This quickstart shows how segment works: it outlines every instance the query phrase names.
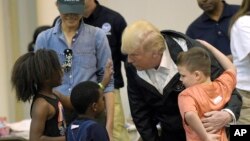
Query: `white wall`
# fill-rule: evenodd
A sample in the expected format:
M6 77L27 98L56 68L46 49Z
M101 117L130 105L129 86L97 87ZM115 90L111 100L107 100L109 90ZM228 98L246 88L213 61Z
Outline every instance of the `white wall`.
M0 86L2 87L6 86L6 83L8 79L6 70L2 68L6 68L7 64L6 56L6 52L7 52L5 47L6 45L4 34L5 33L1 31L4 31L5 25L4 20L0 20L0 47L1 51L0 52L0 56L2 56L0 60L1 67L0 72L1 79L0 80ZM5 87L4 89L1 89L0 108L0 116L7 116L9 114L8 109L8 99L7 101L8 94L7 96L8 91ZM0 9L4 9L3 5L3 1L0 1ZM3 12L5 10L3 10L1 11L0 12L0 17L3 18L4 16Z
M197 0L99 0L100 3L108 7L117 11L123 15L129 24L130 23L139 19L145 19L151 21L161 29L174 29L182 32L186 32L185 31L189 23L198 16L202 12L199 8L197 4ZM54 18L59 14L54 3L55 3L55 0L37 0L38 14L38 25L47 24L51 24ZM241 4L241 0L225 0L231 4Z
M194 19L199 15L200 15L202 11L199 8L197 4L197 0L103 0L99 2L101 2L109 7L118 11L125 17L129 24L130 23L139 19L145 19L151 21L161 29L173 29L178 31L185 32L187 27L191 22ZM242 0L225 0L229 3L236 4L240 4Z
M55 17L59 14L56 8L55 3L56 0L36 0L36 5L35 2L30 4L30 0L20 0L17 2L17 0L0 0L0 46L1 50L0 55L0 61L1 66L0 73L0 88L1 92L0 107L0 116L14 117L10 113L11 108L8 106L15 102L15 99L9 99L10 84L9 81L10 78L9 73L10 69L5 69L5 67L8 63L8 56L12 54L8 52L8 46L9 42L16 42L11 39L7 40L6 41L4 32L8 32L9 29L5 26L9 23L6 23L6 17L3 13L6 5L4 3L11 1L17 3L19 8L19 19L18 26L20 31L19 31L20 44L19 48L20 54L25 53L28 42L32 39L32 35L30 31L34 30L36 26L46 24L51 25ZM99 0L100 3L117 11L123 15L129 24L134 21L140 19L145 19L152 22L161 29L173 29L179 31L184 32L189 24L202 12L199 8L196 0ZM127 100L126 90L122 89L123 95L123 99L125 110L126 116L129 116L129 110ZM242 0L225 0L229 3L236 4L240 4ZM26 111L24 117L29 117L29 108L25 107ZM37 23L33 21L36 19ZM37 13L37 16L33 15ZM28 17L22 17L24 16L30 16Z
M15 121L13 120L24 118L23 115L27 115L26 111L29 111L29 106L28 108L21 104L16 102L15 94L10 85L10 78L12 66L15 59L23 53L27 51L28 42L30 42L34 27L36 26L36 20L34 17L36 10L37 9L33 6L35 2L34 1L26 0L19 1L15 0L1 0L0 3L0 49L1 47L0 56L0 62L1 66L0 73L0 91L1 89L0 98L0 116L5 116L10 121Z

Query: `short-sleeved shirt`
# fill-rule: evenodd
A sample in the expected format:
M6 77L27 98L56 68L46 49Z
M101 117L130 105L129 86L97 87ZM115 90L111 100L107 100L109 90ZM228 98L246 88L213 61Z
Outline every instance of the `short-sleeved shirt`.
M239 7L240 6L234 5L229 5L223 1L224 5L223 13L222 14L218 21L211 19L208 15L204 13L201 15L194 21L190 24L186 32L186 34L190 37L194 39L200 39L204 40L208 42L214 46L219 50L226 55L230 55L231 54L230 45L230 38L228 34L228 29L231 17L238 11Z
M204 117L204 113L211 111L220 110L222 109L229 100L231 96L232 92L235 87L236 83L236 74L229 70L227 70L220 76L211 83L207 84L198 84L185 89L185 90L181 92L178 98L178 103L181 115L183 119L183 122L184 128L186 132L187 141L200 141L200 140L196 133L185 123L184 116L186 112L193 111L197 113L200 118ZM226 141L227 139L225 131L225 129L222 129L222 131L216 132L221 135L221 141Z
M247 91L250 91L250 72L249 74L250 66L250 23L250 15L246 15L241 17L233 24L231 31L231 47L233 59L233 62L237 69L237 86L235 86L239 89Z

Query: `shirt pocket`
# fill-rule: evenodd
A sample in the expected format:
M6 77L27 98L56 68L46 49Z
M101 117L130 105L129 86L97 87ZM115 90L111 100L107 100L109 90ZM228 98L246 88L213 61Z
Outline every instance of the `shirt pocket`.
M83 50L79 51L73 52L73 65L77 65L76 67L78 67L88 69L95 67L96 67L97 60L96 56L95 51L91 50ZM75 64L74 63L75 61Z

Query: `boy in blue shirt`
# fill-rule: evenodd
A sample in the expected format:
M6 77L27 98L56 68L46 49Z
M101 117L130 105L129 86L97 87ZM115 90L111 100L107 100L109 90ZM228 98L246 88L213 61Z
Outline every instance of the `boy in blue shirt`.
M74 108L78 115L76 119L68 126L66 133L66 137L67 141L109 141L109 137L107 131L104 126L103 126L95 121L95 118L104 111L105 108L103 92L104 87L101 84L101 86L94 82L90 81L86 81L78 84L73 88L70 98L70 100Z

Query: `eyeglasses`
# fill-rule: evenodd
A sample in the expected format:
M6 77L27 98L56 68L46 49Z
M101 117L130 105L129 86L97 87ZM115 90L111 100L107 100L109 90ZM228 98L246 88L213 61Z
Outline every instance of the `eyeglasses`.
M71 49L66 49L64 50L65 60L62 66L62 67L64 71L65 72L69 72L71 68L72 64L73 52Z

